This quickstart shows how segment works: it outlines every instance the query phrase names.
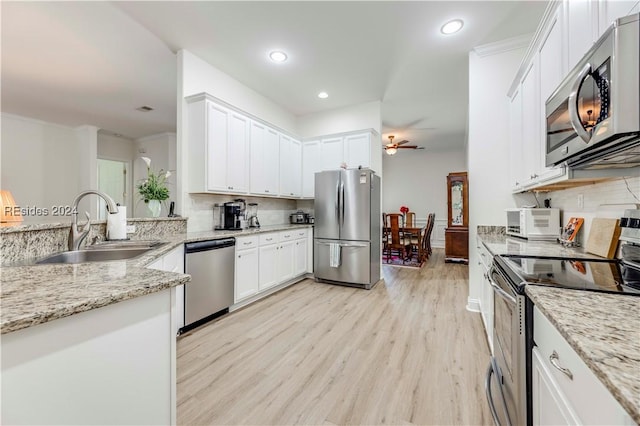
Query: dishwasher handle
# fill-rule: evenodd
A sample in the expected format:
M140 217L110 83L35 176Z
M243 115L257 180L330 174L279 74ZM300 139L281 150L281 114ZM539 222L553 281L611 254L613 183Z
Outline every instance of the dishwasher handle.
M225 238L223 239L211 240L188 243L185 244L185 253L194 253L198 252L214 250L229 247L235 246L236 238Z

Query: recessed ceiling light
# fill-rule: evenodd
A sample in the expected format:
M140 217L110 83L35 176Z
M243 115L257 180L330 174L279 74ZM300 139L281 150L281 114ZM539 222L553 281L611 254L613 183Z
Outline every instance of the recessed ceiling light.
M275 62L284 62L286 61L288 57L284 52L280 51L273 51L269 53L269 55L270 59Z
M329 97L327 96L329 96L327 92L319 92L317 96L322 99L325 99Z
M458 32L462 28L464 24L462 20L460 19L455 19L448 22L442 26L441 31L444 34L452 34Z

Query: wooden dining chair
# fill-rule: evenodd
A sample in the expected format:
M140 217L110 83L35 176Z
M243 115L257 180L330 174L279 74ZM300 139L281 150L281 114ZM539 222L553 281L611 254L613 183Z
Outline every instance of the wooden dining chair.
M393 251L396 251L404 262L406 261L409 255L411 247L410 242L407 242L405 235L400 231L404 224L403 221L403 215L401 214L391 213L386 215L389 226L389 237L384 250L388 261L391 257Z
M427 223L425 227L425 234L422 240L422 250L427 259L432 254L431 241L431 236L434 225L435 219L435 213L430 213L427 219Z
M415 226L416 220L416 216L415 212L407 212L406 214L405 223L405 227L411 228Z

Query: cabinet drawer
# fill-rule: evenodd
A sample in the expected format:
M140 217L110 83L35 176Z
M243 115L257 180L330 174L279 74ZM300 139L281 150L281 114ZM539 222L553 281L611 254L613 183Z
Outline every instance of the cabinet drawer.
M260 234L259 237L259 245L262 246L272 244L279 242L278 235L277 233L266 233L264 234Z
M534 312L534 339L543 362L553 378L583 424L627 424L631 420L627 413L569 344L547 318L535 307ZM557 355L552 363L554 351ZM559 368L567 369L565 374ZM571 379L568 374L572 375Z
M252 236L238 237L236 239L236 251L241 250L258 247L260 240L259 235L254 235L256 236Z
M492 256L488 249L486 247L482 242L478 240L477 242L477 246L479 257L479 259L482 265L485 272L488 271L491 265L492 261Z
M308 230L306 228L304 229L294 229L285 231L281 231L279 234L279 241L281 242L299 239L303 239L307 237Z

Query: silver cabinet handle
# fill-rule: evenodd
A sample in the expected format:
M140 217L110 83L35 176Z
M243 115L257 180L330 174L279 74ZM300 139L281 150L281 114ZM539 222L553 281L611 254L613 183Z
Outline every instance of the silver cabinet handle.
M549 360L553 366L564 374L571 380L573 380L573 376L572 372L568 369L561 366L560 367L559 360L559 356L555 350L554 350L552 354L549 356Z

